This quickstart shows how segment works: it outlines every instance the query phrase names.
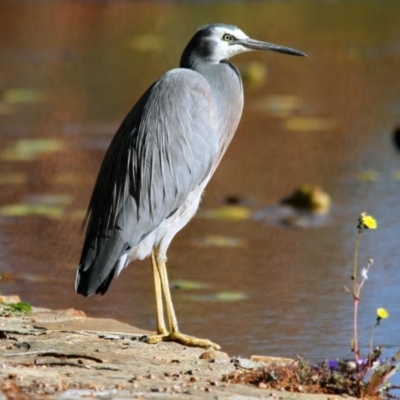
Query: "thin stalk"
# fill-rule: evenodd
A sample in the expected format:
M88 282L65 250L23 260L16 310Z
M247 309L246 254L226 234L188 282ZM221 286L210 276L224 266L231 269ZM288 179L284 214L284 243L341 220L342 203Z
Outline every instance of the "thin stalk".
M353 280L353 287L354 287L353 291L353 295L358 298L357 287L357 279L358 259L359 244L360 236L360 232L358 232L356 240L355 248L355 252L354 261L352 278Z
M358 336L358 311L359 297L360 287L357 281L358 259L358 255L360 235L360 230L357 235L355 247L355 253L352 280L353 278L353 286L354 308L353 324L354 328L354 351L356 368L357 380L357 387L359 395L361 395L361 387L359 365L359 359Z

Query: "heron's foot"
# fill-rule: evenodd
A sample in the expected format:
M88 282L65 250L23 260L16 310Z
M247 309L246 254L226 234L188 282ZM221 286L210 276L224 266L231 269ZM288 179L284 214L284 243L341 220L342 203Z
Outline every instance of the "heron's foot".
M158 343L162 341L173 341L191 347L210 348L210 347L216 350L220 350L220 346L218 344L214 343L207 339L196 338L196 337L186 335L179 332L172 332L174 333L161 334L150 336L148 337L147 342L150 344L154 344Z

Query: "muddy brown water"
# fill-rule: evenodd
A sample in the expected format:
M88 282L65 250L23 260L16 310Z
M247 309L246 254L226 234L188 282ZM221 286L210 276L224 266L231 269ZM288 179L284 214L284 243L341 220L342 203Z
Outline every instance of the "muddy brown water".
M392 131L400 122L400 5L397 1L266 2L211 5L169 4L141 4L122 2L14 2L6 0L1 3L0 62L0 257L1 293L18 295L37 306L83 309L89 316L110 317L150 330L155 326L152 279L149 261L135 262L114 282L106 296L80 297L74 293L73 284L83 238L80 226L104 152L121 120L145 89L164 71L176 67L182 50L198 25L221 21L237 25L252 37L297 48L309 54L307 59L271 54L244 54L231 60L245 73L255 77L256 83L245 82L245 109L238 132L216 174L208 186L200 208L204 211L222 206L224 196L239 196L253 212L272 206L303 183L319 184L332 196L332 209L320 225L301 229L252 218L232 221L196 217L174 240L169 251L169 272L171 281L188 280L207 285L198 289L172 289L181 331L212 339L231 355L263 354L294 357L298 354L312 360L350 356L352 300L342 287L350 282L358 213L365 211L377 217L379 229L362 234L360 254L362 267L371 256L375 261L362 293L360 315L362 350L367 349L377 307L386 307L391 314L375 332L375 343L384 345L390 354L400 346L399 246L400 226L400 154L393 145ZM214 235L236 239L217 247L203 240Z

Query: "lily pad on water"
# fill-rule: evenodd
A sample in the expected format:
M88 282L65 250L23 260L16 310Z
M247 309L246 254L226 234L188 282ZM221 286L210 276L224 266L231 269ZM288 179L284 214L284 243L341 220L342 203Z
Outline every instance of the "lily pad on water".
M65 210L65 206L71 203L72 199L71 195L59 194L44 194L42 195L31 195L26 197L23 202L0 207L0 216L13 217L40 216L44 216L57 219L63 217Z
M64 213L64 207L47 205L48 204L39 204L19 203L0 207L0 216L11 217L41 216L44 216L58 219L62 217Z
M362 171L358 176L358 181L363 183L374 182L378 180L379 175L377 171L371 170L364 170L366 171Z
M3 102L7 104L31 104L44 102L46 100L46 96L44 92L40 90L31 89L25 88L12 88L6 89L3 93L2 98Z
M221 291L223 292L219 292L211 294L198 295L192 296L197 300L209 301L218 302L227 302L243 300L248 298L248 297L245 293L238 291Z
M0 153L0 159L7 161L27 161L36 159L43 155L59 151L63 149L65 145L63 141L59 139L53 138L37 138L35 139L23 139L15 141L12 145L7 148Z
M174 289L187 290L192 290L205 289L210 287L210 285L209 284L195 281L187 280L175 280L171 282L170 283L170 287Z
M334 121L326 118L314 117L291 117L284 121L284 128L288 130L303 131L321 131L331 129L336 127L337 123Z
M67 205L71 203L72 201L72 196L65 194L44 194L40 195L30 195L28 196L23 200L27 203L34 204L57 205Z
M246 241L241 239L232 237L216 235L209 235L202 238L195 239L193 242L198 246L211 247L242 247L246 245Z
M251 214L251 210L249 208L242 206L224 206L219 208L207 210L202 210L199 214L199 216L207 218L224 220L231 221L245 220L250 218Z
M279 117L287 117L293 114L298 111L302 108L302 100L298 97L294 95L272 95L265 98L258 102L256 106L257 110L267 111L271 115Z

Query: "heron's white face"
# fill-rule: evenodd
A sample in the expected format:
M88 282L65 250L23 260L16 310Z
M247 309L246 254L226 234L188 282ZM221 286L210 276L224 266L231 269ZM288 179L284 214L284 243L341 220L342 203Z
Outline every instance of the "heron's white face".
M294 49L249 38L245 33L235 26L222 24L210 24L199 28L199 30L189 43L184 53L189 59L191 54L194 60L200 60L214 63L218 63L223 60L228 59L238 54L249 51L270 51L299 56L305 56L305 54Z
M234 40L244 40L249 38L243 31L235 27L215 26L212 30L211 34L208 38L212 47L212 52L211 57L215 62L219 62L224 59L228 59L238 54L252 50L247 48L240 44L236 44Z

